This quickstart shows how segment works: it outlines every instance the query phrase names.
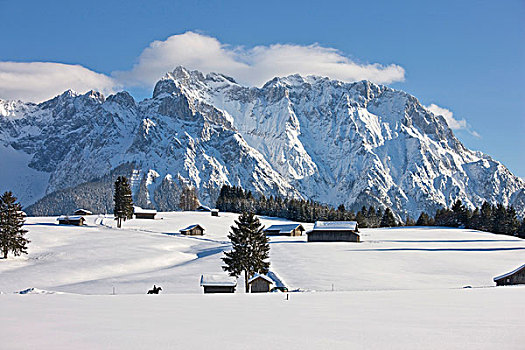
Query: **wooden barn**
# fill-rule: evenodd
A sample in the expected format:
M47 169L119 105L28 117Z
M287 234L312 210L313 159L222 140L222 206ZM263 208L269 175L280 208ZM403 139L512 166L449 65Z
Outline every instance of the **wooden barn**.
M92 215L93 213L91 211L84 209L78 208L80 209L75 210L74 213L76 215L84 215L84 216L88 215Z
M337 242L341 241L348 242L360 242L360 237L358 233L358 225L356 221L317 221L314 226L313 230L307 232L307 242Z
M218 217L219 215L219 210L217 209L212 209L211 212L211 216Z
M191 225L185 228L180 230L180 233L186 235L204 235L204 228L198 224L193 224L195 225Z
M525 264L508 273L495 277L494 280L497 286L508 285L525 284Z
M206 274L201 276L200 285L203 289L205 294L214 293L234 293L236 288L237 284L235 277L231 277L227 275L214 275Z
M136 206L134 208L134 214L136 219L154 219L157 213L157 211L153 209L144 209L140 207Z
M63 215L57 218L59 225L70 225L81 226L85 224L85 218L81 216L73 216Z
M264 230L265 234L269 236L272 235L295 236L301 236L304 231L305 231L304 227L300 224L287 224L283 225L272 225Z
M250 293L263 293L270 292L271 288L271 287L274 283L274 281L269 277L265 275L257 274L256 273L253 277L248 280L248 282Z

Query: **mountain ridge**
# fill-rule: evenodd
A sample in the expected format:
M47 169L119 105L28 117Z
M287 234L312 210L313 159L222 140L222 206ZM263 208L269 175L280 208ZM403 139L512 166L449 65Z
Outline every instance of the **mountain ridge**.
M365 81L346 83L321 77L293 75L270 80L260 88L241 86L232 78L216 73L205 74L179 67L164 76L155 86L152 97L137 102L125 91L106 97L94 90L82 95L69 91L39 105L0 100L0 145L31 156L27 167L50 175L45 194L78 185L106 175L123 163L133 163L141 178L135 196L145 206L171 209L164 202L156 203L155 198L165 198L160 189L196 186L202 203L213 204L222 184L239 185L256 193L311 199L336 206L342 203L355 210L362 205L389 206L400 216L417 216L421 210L432 212L459 199L469 206L479 206L484 200L516 206L521 217L525 211L525 184L500 163L478 151L468 150L454 135L442 116L435 116L410 94Z

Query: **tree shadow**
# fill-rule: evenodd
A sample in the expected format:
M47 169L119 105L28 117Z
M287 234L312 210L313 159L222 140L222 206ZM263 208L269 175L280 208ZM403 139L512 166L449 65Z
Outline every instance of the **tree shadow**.
M468 243L489 242L520 242L520 240L511 240L483 239L465 239L463 240L379 240L376 242L381 242L404 243Z
M391 251L430 251L428 252L437 251L435 252L442 251L453 251L474 252L478 252L501 251L525 250L525 247L500 247L498 248L387 248L365 249L353 249L348 251L360 252L369 251L386 251L384 252Z

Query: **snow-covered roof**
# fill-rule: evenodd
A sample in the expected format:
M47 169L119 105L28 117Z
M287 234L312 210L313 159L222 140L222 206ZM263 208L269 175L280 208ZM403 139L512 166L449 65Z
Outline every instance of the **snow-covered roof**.
M267 231L278 231L282 233L291 233L291 232L299 227L303 228L304 231L304 229L301 224L285 224L281 225L272 225L264 230Z
M211 212L219 212L219 209L212 209Z
M134 213L137 214L137 213L142 214L156 214L157 212L156 210L152 209L144 209L140 207L136 206L134 206Z
M237 285L237 281L235 277L233 277L223 274L202 274L201 277L200 286L233 286L233 287Z
M80 220L84 220L86 219L82 216L76 215L74 216L62 215L60 216L56 219L60 221L63 220L69 220L73 221Z
M340 231L352 230L352 231L356 230L357 226L357 222L355 221L316 221L313 230L322 231L322 230L333 231L342 230Z
M269 282L269 283L274 284L274 282L271 278L266 275L256 273L253 277L248 280L248 282L249 284L253 282L255 280L259 278L261 278Z
M211 211L211 209L207 206L202 205L198 207L197 210L198 211Z
M90 215L92 214L92 212L88 210L80 208L79 208L74 211L75 213L80 212Z
M496 277L495 276L493 280L496 281L510 276L524 268L525 268L525 264L522 265L514 270L505 274Z
M198 224L195 224L191 225L183 229L180 229L181 232L185 231L189 231L196 227L199 227L204 230L204 228Z

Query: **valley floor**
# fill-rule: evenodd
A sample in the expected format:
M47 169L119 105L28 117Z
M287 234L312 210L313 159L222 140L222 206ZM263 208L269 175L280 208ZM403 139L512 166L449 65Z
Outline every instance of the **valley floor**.
M362 243L307 243L305 237L271 237L271 271L290 289L306 293L289 293L290 300L286 300L286 294L244 295L240 287L235 295L202 295L199 279L202 273L221 273L222 251L231 249L226 234L238 215L224 212L218 219L208 213L159 213L157 220L133 220L125 222L123 229L115 229L112 217L90 216L86 227L58 226L55 218L28 218L29 255L0 261L0 348L13 349L47 348L106 349L179 348L288 348L292 349L407 348L524 348L525 308L524 287L495 287L492 278L525 263L525 241L517 238L464 229L423 228L361 229ZM196 222L206 229L204 236L187 237L179 234L178 230ZM154 283L163 287L163 293L157 297L144 294ZM281 219L262 217L265 226L287 222ZM27 295L16 294L28 288L36 288Z

